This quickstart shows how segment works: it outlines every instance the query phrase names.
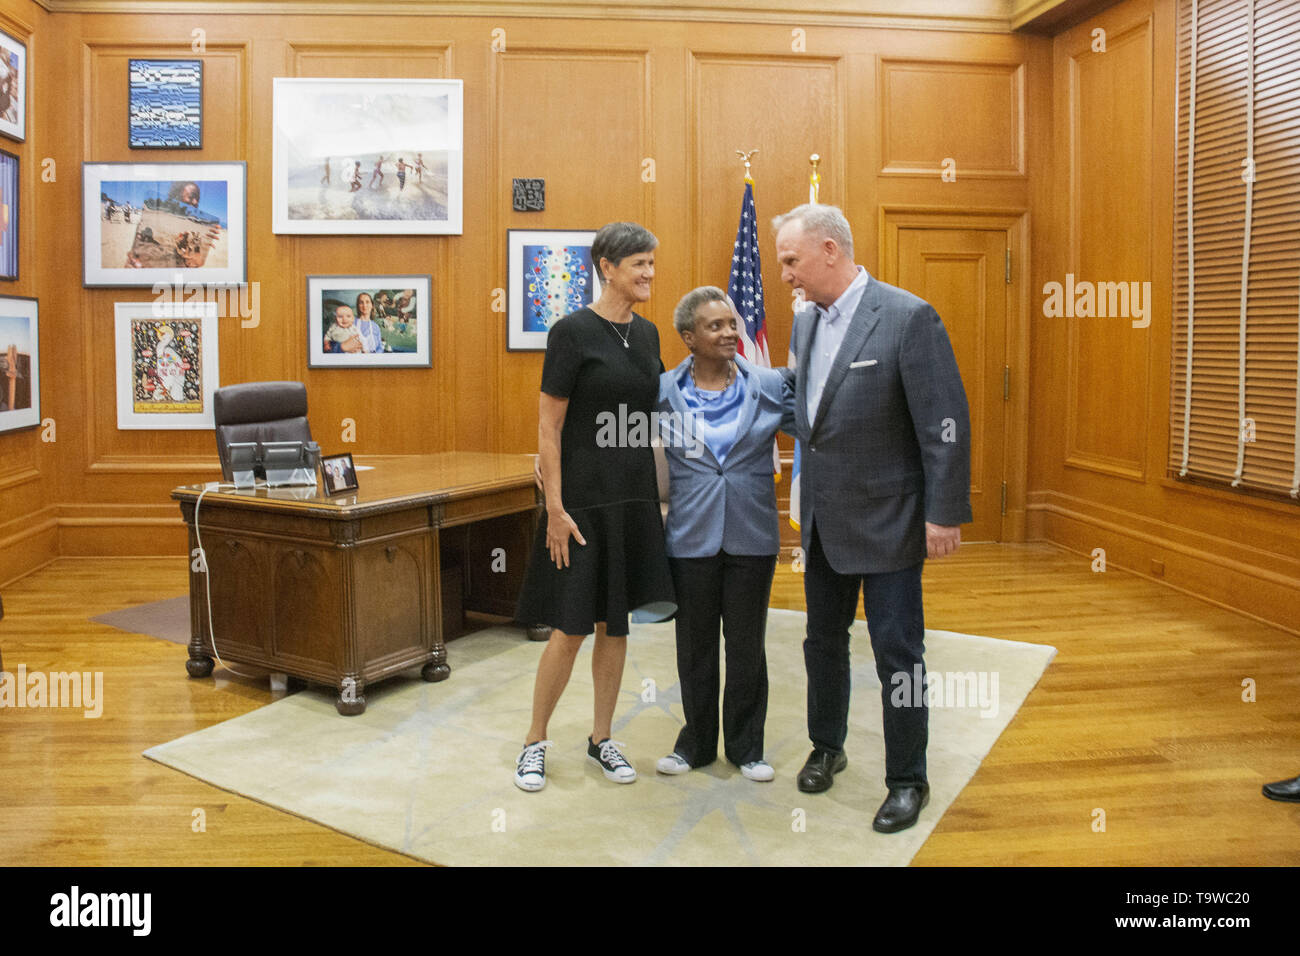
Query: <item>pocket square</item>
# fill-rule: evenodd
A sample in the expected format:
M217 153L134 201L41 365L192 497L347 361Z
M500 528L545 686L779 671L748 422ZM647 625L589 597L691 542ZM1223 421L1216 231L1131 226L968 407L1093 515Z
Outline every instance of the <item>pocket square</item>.
M874 366L879 362L875 359L869 359L867 360L863 360L851 363L849 367L851 369Z

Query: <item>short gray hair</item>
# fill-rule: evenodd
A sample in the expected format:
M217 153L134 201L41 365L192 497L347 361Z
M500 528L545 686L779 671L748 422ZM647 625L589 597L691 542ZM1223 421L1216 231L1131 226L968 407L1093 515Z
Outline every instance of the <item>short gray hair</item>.
M598 279L603 283L605 278L599 264L602 258L608 259L615 268L626 257L652 251L657 247L658 241L655 236L639 224L631 222L615 222L604 225L597 233L590 248L592 264Z
M782 215L775 216L772 221L773 232L777 232L789 222L798 222L806 232L820 239L832 239L846 256L851 259L853 255L853 240L849 222L841 210L837 206L817 204L803 204Z
M697 312L700 307L711 301L727 301L727 294L718 287L705 285L697 288L687 293L679 302L675 308L673 315L675 328L679 333L693 330L695 325Z

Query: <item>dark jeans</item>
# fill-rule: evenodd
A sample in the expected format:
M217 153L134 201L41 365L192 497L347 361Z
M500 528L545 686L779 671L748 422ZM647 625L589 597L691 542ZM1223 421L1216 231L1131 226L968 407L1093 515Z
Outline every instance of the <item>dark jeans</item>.
M832 569L823 552L815 525L806 562L805 591L808 614L804 652L808 683L807 700L809 735L814 747L837 753L842 752L846 735L851 686L849 628L854 619L860 586L881 690L886 766L886 786L891 789L926 783L926 748L928 740L928 713L924 691L924 623L921 580L922 563L894 572L860 575L841 575ZM921 676L919 695L914 687L918 671ZM891 695L903 701L900 707L891 703ZM896 675L907 675L900 683Z
M745 556L721 552L709 558L668 558L677 595L676 636L677 661L685 722L674 748L693 768L712 763L717 757L719 674L719 623L725 636L726 680L722 711L726 758L737 766L762 759L768 691L768 680L764 644L767 610L777 555Z

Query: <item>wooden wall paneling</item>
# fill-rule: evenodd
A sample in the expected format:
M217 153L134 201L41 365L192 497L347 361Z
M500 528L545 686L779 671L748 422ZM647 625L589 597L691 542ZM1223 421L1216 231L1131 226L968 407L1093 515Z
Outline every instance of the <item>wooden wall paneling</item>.
M1025 63L950 62L881 58L879 67L881 100L881 175L937 175L944 160L951 158L957 175L975 178L1021 177L1025 176Z
M591 46L512 44L492 58L492 134L491 249L485 261L495 264L493 285L508 290L507 233L509 229L597 229L610 221L635 220L660 236L651 308L640 310L649 320L671 308L664 268L673 240L656 232L653 198L660 178L672 179L672 161L658 153L653 135L652 60L648 47L604 47L591 36L627 38L628 32L588 29L583 37ZM538 396L544 352L505 352L507 314L492 313L494 333L483 345L502 357L499 400L486 427L496 432L500 451L536 453ZM517 176L546 179L546 209L540 213L515 212L511 207L511 180ZM642 181L643 159L654 159L656 183ZM666 327L659 323L662 342Z
M1152 32L1149 18L1107 35L1105 53L1093 52L1091 35L1083 36L1069 55L1068 84L1063 92L1068 96L1071 228L1067 274L1058 278L1069 296L1069 274L1079 283L1092 283L1099 294L1103 283L1142 283L1151 281L1151 164ZM1151 332L1133 326L1129 316L1101 317L1100 295L1093 317L1064 317L1069 331L1067 465L1139 480L1144 479L1151 384L1149 374Z

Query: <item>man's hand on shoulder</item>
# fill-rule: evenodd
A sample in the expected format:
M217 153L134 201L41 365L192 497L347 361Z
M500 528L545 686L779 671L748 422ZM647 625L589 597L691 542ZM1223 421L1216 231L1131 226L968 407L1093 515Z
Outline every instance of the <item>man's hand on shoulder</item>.
M955 553L960 545L960 526L943 526L926 522L927 558L932 559L941 558Z

